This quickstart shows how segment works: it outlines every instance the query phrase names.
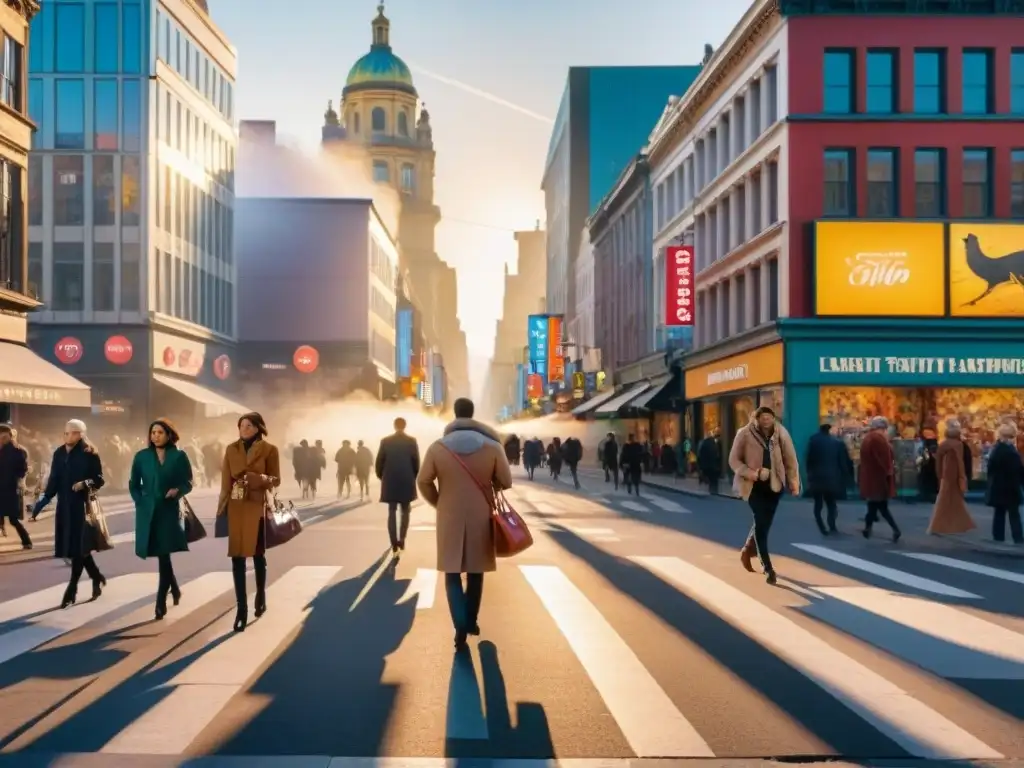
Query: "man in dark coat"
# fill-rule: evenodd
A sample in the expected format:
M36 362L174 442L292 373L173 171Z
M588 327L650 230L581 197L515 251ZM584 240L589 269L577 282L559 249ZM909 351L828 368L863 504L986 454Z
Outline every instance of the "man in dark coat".
M410 520L410 505L417 497L416 480L420 467L420 456L417 441L405 433L406 421L400 417L394 420L395 433L381 441L376 457L375 472L381 483L381 494L380 501L388 505L388 529L392 551L397 554L405 549L405 542ZM395 515L401 507L401 523L400 529Z
M57 502L55 517L55 558L71 559L71 576L60 607L66 608L76 602L77 586L83 570L87 572L93 584L92 599L99 598L106 581L92 557L91 552L95 550L95 540L90 534L86 520L87 508L90 493L103 487L104 481L100 456L85 440L85 424L78 420L70 420L65 427L64 442L53 454L49 476L44 493L32 510L35 517L56 496Z
M629 434L626 443L621 447L620 464L622 468L624 482L627 490L627 494L634 492L639 497L641 477L646 456L646 452L643 445L636 441L633 434Z
M541 463L541 457L544 451L543 443L536 437L527 440L524 444L522 454L522 460L530 480L534 480L534 474L535 470Z
M619 466L618 462L619 446L614 432L609 432L600 449L601 454L600 458L604 470L606 483L614 479L614 488L617 492L619 485Z
M579 463L582 458L583 452L582 445L578 439L574 437L568 437L561 447L563 460L568 465L575 489L580 489L580 485L577 472Z
M717 496L722 470L722 453L719 428L715 427L710 435L706 437L700 442L697 452L697 464L700 475L707 480L709 488L709 494Z
M809 438L804 464L807 478L807 485L814 499L813 509L816 523L822 535L837 532L836 521L838 512L837 499L842 496L852 476L852 465L846 445L839 439L831 434L831 424L825 423L820 425L819 431ZM822 519L822 509L824 505L827 509L827 528Z
M28 471L28 463L27 452L14 442L14 432L10 425L0 423L0 529L5 521L9 522L18 534L23 548L27 550L33 547L30 536L21 521L24 513L24 481Z

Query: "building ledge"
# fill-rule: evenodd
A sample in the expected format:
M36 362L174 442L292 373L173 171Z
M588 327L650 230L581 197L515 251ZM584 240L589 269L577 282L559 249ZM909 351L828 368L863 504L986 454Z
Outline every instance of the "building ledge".
M889 317L841 318L783 318L778 321L779 334L785 341L830 339L835 340L908 340L947 340L984 337L987 341L1021 341L1021 319L952 318L904 318Z
M682 357L683 368L687 370L730 356L738 354L776 342L780 340L780 325L782 321L769 321L755 327L729 337L712 345L692 351Z
M0 287L0 310L8 310L16 312L27 312L36 310L43 306L43 303L32 297L10 289Z
M955 123L1002 123L1009 122L1018 123L1024 120L1024 115L1011 113L991 114L925 114L903 113L861 113L839 114L816 113L814 114L799 114L787 116L786 122L793 123Z

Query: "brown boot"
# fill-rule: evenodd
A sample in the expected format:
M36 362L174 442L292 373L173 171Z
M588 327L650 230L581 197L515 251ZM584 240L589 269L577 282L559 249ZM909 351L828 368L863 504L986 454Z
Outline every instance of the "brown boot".
M740 554L740 560L743 567L749 572L754 573L755 570L752 564L752 560L757 554L756 544L752 538L748 538Z

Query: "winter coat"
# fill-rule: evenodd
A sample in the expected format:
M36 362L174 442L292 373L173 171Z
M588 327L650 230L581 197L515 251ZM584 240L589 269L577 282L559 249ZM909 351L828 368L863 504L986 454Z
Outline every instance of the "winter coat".
M350 447L342 447L337 452L335 456L335 461L337 465L337 474L339 478L344 478L348 477L353 473L356 462L356 452Z
M28 473L28 457L26 451L12 442L0 448L0 522L4 519L21 520L24 513L24 500L22 490L22 482Z
M472 419L456 419L446 427L444 436L428 448L417 478L417 485L425 500L436 509L437 570L446 573L481 573L494 571L496 566L492 516L494 505L492 486L503 490L512 487L511 471L498 435L493 429Z
M713 481L721 477L722 471L722 461L721 446L717 437L707 437L701 441L698 447L697 462L701 475Z
M743 499L748 499L759 472L763 466L764 448L764 438L760 431L755 417L752 417L748 425L738 430L731 449L729 460L730 467L735 474L734 487ZM781 493L787 486L795 491L794 495L799 495L800 487L800 476L797 454L789 433L781 424L776 423L772 434L767 441L771 459L769 483L774 493Z
M562 444L562 455L567 464L574 465L578 464L582 457L583 452L582 445L578 439L574 438L569 438Z
M888 500L896 495L895 480L894 455L889 441L882 430L872 430L865 435L861 443L858 476L858 486L861 497L868 502L879 502Z
M147 447L136 454L132 463L129 481L129 492L135 504L135 552L139 558L155 557L188 550L187 540L180 519L180 507L183 499L193 488L193 470L186 453L172 445L167 445L163 465L159 461L155 448ZM177 497L169 499L165 496L170 489L177 489Z
M36 510L45 507L55 496L58 500L55 515L54 557L67 559L81 557L91 553L85 539L87 505L90 489L75 491L71 488L79 482L89 482L93 491L103 487L105 481L102 472L102 464L99 454L83 438L69 452L63 444L55 450L52 457L50 471L43 496L36 504Z
M936 463L939 479L939 491L933 510L927 533L932 534L960 534L974 529L976 525L967 510L964 498L967 488L967 474L965 469L963 444L960 439L947 437L939 446L936 456Z
M396 433L381 440L376 459L375 474L381 482L381 490L380 501L389 504L409 504L417 498L417 475L420 469L420 458L417 440L404 433Z
M228 514L228 557L251 557L262 552L262 536L267 492L280 485L281 477L279 449L265 440L255 440L247 452L241 439L226 446L221 471L221 487L218 505L218 514ZM247 491L244 499L231 499L233 482L247 479ZM267 475L270 479L269 483L263 481L260 475Z
M619 446L616 440L612 439L606 439L602 444L600 452L600 457L602 465L610 468L614 468L618 466L618 460Z
M543 446L540 442L540 440L526 440L523 447L522 460L526 467L536 467L540 465L541 457L543 453Z
M990 452L987 467L987 476L986 505L993 507L1012 508L1019 508L1022 503L1022 484L1024 484L1024 465L1016 448L1012 443L999 441Z
M849 455L846 445L842 441L826 432L819 431L809 438L805 461L805 470L808 488L811 493L820 493L840 496L846 489L848 477Z
M357 449L355 459L355 472L357 477L368 478L374 464L373 454L367 447L363 446Z
M628 442L622 445L619 461L621 467L638 473L642 471L646 455L644 448L640 443L634 442Z

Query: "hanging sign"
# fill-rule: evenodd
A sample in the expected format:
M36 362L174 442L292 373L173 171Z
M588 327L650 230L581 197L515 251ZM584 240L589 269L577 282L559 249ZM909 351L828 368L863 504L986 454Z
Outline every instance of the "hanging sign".
M670 327L693 326L694 322L694 246L673 246L666 249L666 308L665 325Z

